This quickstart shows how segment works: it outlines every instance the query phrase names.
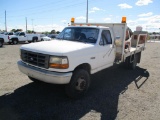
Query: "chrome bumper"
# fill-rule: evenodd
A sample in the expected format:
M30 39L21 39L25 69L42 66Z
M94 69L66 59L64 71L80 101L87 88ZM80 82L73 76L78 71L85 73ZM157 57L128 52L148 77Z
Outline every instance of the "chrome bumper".
M57 84L65 84L69 83L72 75L72 72L66 73L61 73L53 72L37 68L26 64L21 61L19 61L17 62L19 70L23 73L38 80L48 83Z

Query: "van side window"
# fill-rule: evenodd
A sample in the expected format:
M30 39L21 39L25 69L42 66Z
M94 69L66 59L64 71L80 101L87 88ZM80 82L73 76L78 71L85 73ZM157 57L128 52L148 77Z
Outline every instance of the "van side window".
M101 39L99 44L102 45L112 44L112 40L111 35L109 30L103 30L101 35Z

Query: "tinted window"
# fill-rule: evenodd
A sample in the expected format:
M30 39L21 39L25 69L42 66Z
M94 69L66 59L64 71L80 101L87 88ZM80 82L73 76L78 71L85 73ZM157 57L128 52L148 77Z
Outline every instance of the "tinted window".
M103 30L101 36L100 45L112 44L112 40L111 35L109 30Z
M9 33L8 35L13 35L13 33Z
M19 36L24 36L26 34L23 32L19 34L21 35Z
M70 27L66 28L61 32L57 38L60 39L62 39L74 41L84 42L91 43L96 43L98 37L99 31L100 30L96 28L92 28L78 27Z

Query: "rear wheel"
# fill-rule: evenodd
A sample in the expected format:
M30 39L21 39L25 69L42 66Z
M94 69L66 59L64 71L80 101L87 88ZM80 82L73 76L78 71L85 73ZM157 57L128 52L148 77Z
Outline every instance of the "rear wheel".
M132 61L129 65L130 69L134 70L134 68L135 70L137 65L136 54L134 57L133 63Z
M133 56L127 57L124 63L125 67L133 70L136 69L137 63L137 57L135 56L137 56L136 54L133 58ZM132 58L131 59L131 57L132 57Z
M3 45L3 41L0 40L0 47L4 46Z
M37 38L33 38L32 42L37 42L39 40Z
M12 39L12 43L15 44L13 45L18 44L18 40L14 39L13 41Z
M90 85L90 76L88 72L86 70L82 69L79 69L74 72L72 77L70 83L66 85L65 89L67 96L68 96L74 99L77 99L85 95Z

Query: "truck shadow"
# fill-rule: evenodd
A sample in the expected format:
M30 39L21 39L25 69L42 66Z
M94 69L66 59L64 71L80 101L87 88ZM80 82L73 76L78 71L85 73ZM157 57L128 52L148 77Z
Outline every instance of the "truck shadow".
M76 120L81 118L90 119L114 120L118 113L118 105L119 95L124 93L127 89L127 87L130 83L135 82L135 86L138 90L143 85L148 78L149 74L146 69L143 69L139 67L134 71L125 69L120 66L122 65L118 65L104 70L96 74L92 75L92 81L91 86L86 96L78 100L72 100L66 97L64 90L64 86L60 85L54 85L42 83L38 84L32 82L17 89L12 93L8 93L0 97L0 120L19 120L17 119L24 120L32 119L41 120L51 120L55 119L57 120L61 119L68 120ZM138 83L141 81L141 84Z

